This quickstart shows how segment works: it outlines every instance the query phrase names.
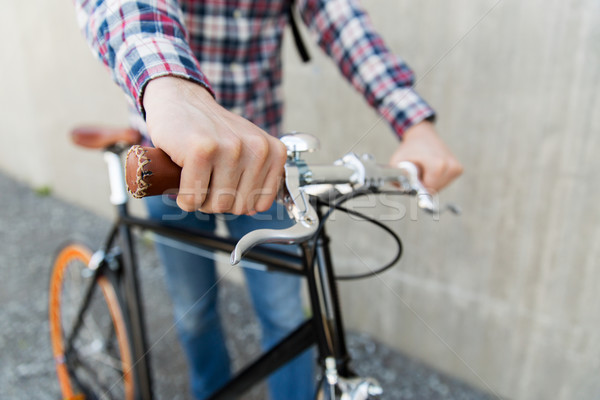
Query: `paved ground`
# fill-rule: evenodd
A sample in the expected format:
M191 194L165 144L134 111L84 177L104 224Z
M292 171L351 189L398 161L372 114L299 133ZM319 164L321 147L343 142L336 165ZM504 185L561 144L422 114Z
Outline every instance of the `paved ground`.
M98 244L109 228L109 221L52 197L38 195L26 187L0 174L0 244L0 388L0 399L60 399L60 393L56 381L49 343L47 317L47 284L52 256L57 247L69 237L85 237L90 244ZM358 333L350 333L348 341L358 371L379 379L386 391L385 399L404 399L435 400L439 399L482 400L490 397L462 383L441 374ZM162 271L155 261L151 245L141 239L138 244L143 254L142 282L151 342L154 346L152 356L158 399L188 399L185 365L172 328L169 302L162 283ZM258 353L259 328L252 314L248 311L248 299L245 289L232 281L225 281L220 294L226 299L221 302L229 338L228 344L236 367ZM266 399L264 387L260 385L243 399Z

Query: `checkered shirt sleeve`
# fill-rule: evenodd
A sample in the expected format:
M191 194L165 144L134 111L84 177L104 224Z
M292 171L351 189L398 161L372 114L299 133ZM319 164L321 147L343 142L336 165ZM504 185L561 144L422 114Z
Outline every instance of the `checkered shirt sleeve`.
M182 77L197 82L212 92L209 84L186 41L186 32L183 25L180 7L176 0L75 0L78 23L95 55L108 67L114 80L125 92L136 106L139 112L143 114L142 99L144 89L149 80L161 76L169 75Z
M359 5L357 0L297 0L297 7L304 22L317 37L319 46L334 60L343 75L390 124L399 137L411 126L425 119L434 119L434 110L413 90L414 76L411 70L402 59L391 53L373 27L366 13Z

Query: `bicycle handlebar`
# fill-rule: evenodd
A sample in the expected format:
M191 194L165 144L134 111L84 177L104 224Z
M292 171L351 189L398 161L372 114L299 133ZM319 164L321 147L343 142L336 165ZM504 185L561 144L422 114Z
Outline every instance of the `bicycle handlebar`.
M297 243L310 239L317 231L319 223L317 214L309 200L309 195L315 192L310 189L322 184L350 186L350 191L358 189L376 190L391 182L399 185L402 192L418 196L417 206L433 214L439 211L431 196L419 180L417 167L411 162L401 162L396 168L378 165L371 155L359 156L353 153L347 153L344 157L329 165L308 165L301 157L304 152L316 150L319 140L307 134L290 134L280 138L288 150L288 158L285 167L285 184L278 196L278 201L284 203L289 214L297 223L291 227L283 230L262 229L251 232L241 238L232 254L231 263L237 264L245 252L256 245L263 243ZM126 169L126 180L129 192L136 198L163 194L166 192L175 193L179 185L181 170L162 150L134 145L127 154Z
M332 165L302 165L303 170L300 178L300 186L326 184L347 184L374 187L380 187L387 182L398 182L408 193L421 194L428 194L418 180L417 175L418 171L413 163L402 163L396 168L376 165L376 171L371 170L368 177L364 168L352 168L365 164L363 162L373 160L367 154L361 158L351 153ZM164 151L156 148L135 145L128 150L126 161L126 182L129 193L135 198L141 198L169 193L175 194L179 186L181 167L174 163ZM423 204L421 208L428 209Z

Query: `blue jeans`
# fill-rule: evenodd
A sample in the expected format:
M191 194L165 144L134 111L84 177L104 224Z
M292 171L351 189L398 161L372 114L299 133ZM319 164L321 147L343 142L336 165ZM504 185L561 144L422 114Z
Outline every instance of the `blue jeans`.
M217 310L217 278L213 260L158 242L155 247L166 271L167 287L173 302L175 325L189 365L191 390L196 399L203 400L231 378L229 359ZM265 351L297 327L305 319L300 298L300 278L286 274L267 272L244 268L245 276L254 307L262 328L262 345ZM270 376L267 382L272 400L312 400L314 393L313 364L312 351L308 350ZM204 230L214 232L216 224L214 215L198 213L185 213L176 206L175 201L166 197L146 198L150 218L166 224ZM270 210L257 216L225 216L226 223L232 237L239 238L249 231L264 227L279 229L289 226L291 222L282 206L274 205Z

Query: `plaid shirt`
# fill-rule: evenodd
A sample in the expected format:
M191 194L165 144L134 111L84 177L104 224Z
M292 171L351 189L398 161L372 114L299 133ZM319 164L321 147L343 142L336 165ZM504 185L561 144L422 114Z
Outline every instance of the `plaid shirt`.
M287 20L287 0L75 0L78 22L95 54L109 67L113 78L123 89L142 116L142 98L144 87L151 79L166 75L178 76L195 81L207 88L221 105L245 117L272 134L279 134L282 116L281 63L280 51L283 33ZM435 114L411 87L414 80L413 73L401 59L390 52L374 29L368 17L356 0L296 0L296 7L302 19L317 39L319 45L335 62L343 75L390 124L399 137L410 126Z

